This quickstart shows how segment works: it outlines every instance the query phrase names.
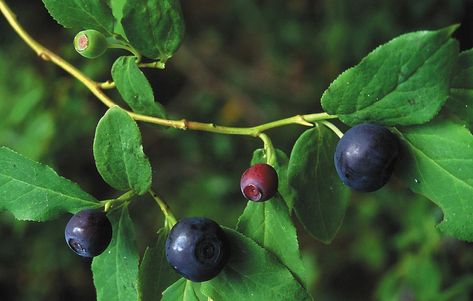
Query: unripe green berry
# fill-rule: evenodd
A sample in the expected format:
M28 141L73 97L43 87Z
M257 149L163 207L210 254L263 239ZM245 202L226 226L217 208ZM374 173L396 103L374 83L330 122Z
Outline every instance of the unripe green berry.
M87 58L95 58L101 56L107 50L108 46L107 40L103 34L95 30L90 29L79 32L75 37L74 40L74 46L76 51L83 56Z

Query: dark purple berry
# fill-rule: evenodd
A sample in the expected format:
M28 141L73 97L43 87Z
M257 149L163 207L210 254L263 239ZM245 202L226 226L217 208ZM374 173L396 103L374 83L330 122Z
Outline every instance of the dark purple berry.
M174 269L185 278L195 282L200 282L209 280L218 275L228 261L230 253L230 248L225 233L217 223L207 218L199 217L181 219L172 229L166 241L166 246L165 250L167 260Z
M240 185L241 190L244 196L248 199L252 201L260 202L265 201L273 197L277 191L278 185L278 176L274 168L267 164L259 163L261 164L256 164L247 169L243 174L241 178Z
M65 238L68 245L76 254L85 257L93 257L99 255L106 249L110 242L112 237L112 226L104 211L93 209L87 209L72 216L65 228Z
M369 192L377 190L384 186L390 178L394 168L395 163L399 155L399 141L397 137L384 127L371 124L362 124L349 129L340 140L336 148L334 159L335 166L338 174L342 181L348 186L356 190L364 192Z

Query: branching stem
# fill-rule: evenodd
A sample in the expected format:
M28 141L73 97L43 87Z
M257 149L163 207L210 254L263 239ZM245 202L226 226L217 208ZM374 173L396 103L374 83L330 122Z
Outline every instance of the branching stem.
M306 126L313 126L314 122L330 119L337 118L337 116L321 113L299 115L275 121L252 127L229 127L217 125L213 123L205 123L193 121L189 121L185 119L177 120L172 120L159 118L135 113L128 111L127 112L134 120L185 130L192 130L234 135L246 135L255 137L259 137L261 133L267 130L278 127L293 124L298 124ZM75 67L50 50L45 47L31 37L19 23L15 15L7 5L4 0L0 0L0 10L10 25L29 47L33 49L39 57L46 61L50 61L58 66L75 78L88 88L104 105L110 108L118 105L104 93L103 90L111 87L111 85L97 82L89 78ZM146 63L142 66L147 67Z
M112 89L116 88L115 82L109 80L101 83L97 83L100 89L106 90L108 89Z

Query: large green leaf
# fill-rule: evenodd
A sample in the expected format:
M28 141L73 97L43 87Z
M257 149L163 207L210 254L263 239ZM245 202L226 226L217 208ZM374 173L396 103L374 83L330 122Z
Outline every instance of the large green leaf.
M265 202L257 203L249 201L242 215L239 219L237 230L255 241L276 256L295 276L306 288L308 285L308 276L299 251L296 229L293 224L287 207L283 200L277 196Z
M464 126L450 122L443 121L420 126L402 129L401 136L405 149L402 160L402 167L399 171L401 179L405 180L412 191L423 195L430 199L442 209L444 214L443 222L438 227L443 231L461 240L473 241L473 136Z
M139 284L140 300L145 301L150 301L159 300L164 290L175 281L179 278L178 275L171 267L168 263L165 256L165 243L167 238L168 232L164 227L158 231L156 242L152 247L148 247L145 252L140 266L139 277Z
M127 206L123 206L120 210L117 210L108 215L113 227L113 237L109 246L105 252L93 259L92 268L94 283L97 293L97 301L125 301L138 300L138 286L137 282L139 257L135 240L135 234L132 220L130 218Z
M93 150L97 168L104 180L113 187L119 190L127 190L131 189L138 194L143 194L148 190L151 184L151 166L147 157L143 152L143 148L141 142L141 135L138 127L133 119L123 110L118 107L114 107L109 110L98 123L95 136Z
M60 24L66 28L89 29L94 29L104 33L113 33L114 21L111 9L107 5L106 1L102 0L42 0L51 16Z
M462 52L459 56L456 71L451 84L450 97L446 104L446 109L467 123L472 130L473 126L473 49Z
M350 192L348 188L343 185L336 172L333 161L333 157L338 139L330 130L320 124L316 124L315 128L305 131L298 139L295 144L291 154L288 170L288 179L295 192L295 211L297 216L308 232L322 241L328 243L334 238L336 233L341 225L347 208Z
M131 107L134 112L138 113L162 118L166 118L165 110L162 105L156 102L154 96L152 88L146 77L136 64L136 58L132 56L121 57L116 60L112 67L112 77L118 90L127 104Z
M184 33L184 24L179 0L137 0L135 1L127 1L124 7L122 23L126 34L131 44L145 56L154 59L159 59L164 62L176 52L182 41Z
M286 267L281 264L273 255L247 237L233 230L224 228L231 246L231 257L227 265L218 276L211 280L202 283L201 290L204 295L208 296L215 301L240 300L252 301L271 300L312 300L307 292L293 276Z
M237 226L237 230L258 243L258 244L274 254L296 277L305 287L308 287L308 275L301 257L299 250L299 244L297 238L297 233L290 216L289 210L284 202L279 195L277 195L269 200L261 203L249 201L243 213L240 217ZM251 164L262 163L266 162L263 150L258 150L254 152ZM279 169L279 164L274 167Z
M165 290L162 297L161 301L206 301L209 299L201 294L198 288L199 284L191 282L191 281L181 278ZM152 300L158 300L157 298Z
M85 192L76 184L60 176L48 166L32 161L3 146L0 150L0 209L10 211L17 219L24 220L42 221L54 218L63 213L76 213L84 209L91 208L99 208L101 205L90 195Z
M425 123L434 117L448 98L451 75L458 56L458 43L449 37L458 26L453 26L437 31L421 31L402 35L375 49L356 66L342 73L330 86L324 93L322 97L322 106L328 113L338 115L341 121L349 125L353 125L366 122L388 125L411 125Z

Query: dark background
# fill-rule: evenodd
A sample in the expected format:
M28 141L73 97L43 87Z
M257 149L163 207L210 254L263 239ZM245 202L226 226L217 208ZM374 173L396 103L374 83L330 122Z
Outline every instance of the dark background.
M473 47L473 1L458 0L376 1L309 0L227 1L193 0L182 2L188 32L183 45L164 71L146 70L158 100L166 105L172 117L230 125L251 126L296 114L320 112L319 100L323 91L340 72L355 64L373 48L404 32L440 28L455 23L463 24L455 34L463 50ZM317 300L371 300L404 301L473 300L473 253L471 245L442 235L434 227L442 217L441 211L430 202L409 192L395 178L387 187L376 193L354 195L339 233L332 245L325 245L311 238L298 226L303 253L312 263L313 293ZM32 158L48 164L98 198L105 199L116 195L97 174L92 155L92 144L95 125L106 109L85 88L52 64L41 61L13 32L0 17L0 143ZM154 171L154 189L167 200L178 217L204 215L233 228L246 203L239 192L240 174L248 165L253 150L261 146L257 139L187 131L165 130L150 125L142 125L145 152L150 156ZM0 300L96 300L89 261L73 254L64 243L63 232L69 215L46 223L16 222L9 213L0 213ZM10 5L31 35L79 67L96 80L108 80L111 63L122 51L109 51L106 56L92 61L76 55L71 44L75 31L63 29L51 19L40 1L10 1ZM131 213L136 225L141 253L163 221L157 206L149 198L142 198L131 204ZM274 144L288 153L303 128L295 125L269 131Z

